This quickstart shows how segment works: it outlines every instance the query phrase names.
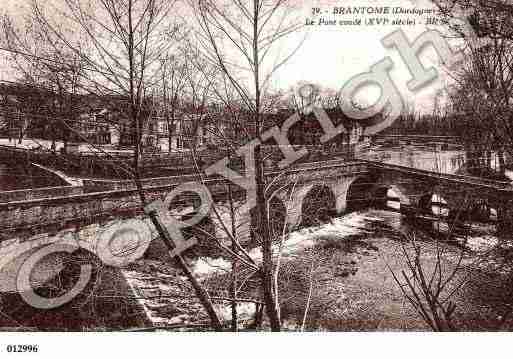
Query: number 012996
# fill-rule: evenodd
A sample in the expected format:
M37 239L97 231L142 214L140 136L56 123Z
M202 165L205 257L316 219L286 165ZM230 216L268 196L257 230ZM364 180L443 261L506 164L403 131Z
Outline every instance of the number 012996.
M35 353L39 351L39 348L37 344L8 344L10 345L6 345L6 351L9 353L28 353L32 352Z

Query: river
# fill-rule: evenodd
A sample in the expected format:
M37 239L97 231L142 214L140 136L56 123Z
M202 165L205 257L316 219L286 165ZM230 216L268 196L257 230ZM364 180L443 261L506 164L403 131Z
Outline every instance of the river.
M397 211L398 202L388 202L389 210L368 209L344 214L313 227L301 228L289 234L283 245L279 279L280 307L284 328L291 330L338 331L361 330L429 330L404 297L393 277L405 269L409 243L401 233L411 233L418 225L407 222ZM437 267L438 258L442 258L439 272L442 277L450 276L454 268L459 269L446 290L456 289L452 299L458 304L455 313L457 328L468 330L487 330L507 327L504 310L513 304L503 288L502 273L508 273L496 256L490 259L501 241L496 237L494 225L474 222L465 232L453 233L448 241L448 224L442 219L431 224L430 231L418 232L417 242L421 245L424 262L429 271ZM146 257L126 268L122 272L154 326L177 330L200 329L208 321L188 282L177 269L163 261L162 256L147 253ZM460 150L435 151L430 148L417 146L383 147L375 146L359 157L395 164L446 173L459 173L465 162L465 154ZM214 297L217 311L224 320L229 320L231 311L223 297L228 297L227 290L230 277L229 271L231 263L221 256L208 256L200 252L186 258L195 274ZM0 164L0 190L50 186L55 183L47 175L15 164ZM239 298L259 298L254 280L246 270L239 273ZM251 325L255 310L253 302L242 302L237 306L242 327ZM249 253L257 262L261 260L261 251L254 247ZM494 293L494 302L486 300L490 293ZM437 241L431 237L434 232L439 233ZM276 256L279 248L277 244L273 249ZM165 252L161 247L157 252Z
M398 203L389 201L389 210L370 209L347 213L314 227L304 228L289 233L283 247L279 279L281 315L285 329L342 331L357 330L426 330L430 329L406 300L392 274L398 275L407 268L406 254L411 248L402 233L417 233L416 243L421 243L422 258L428 271L439 268L440 278L450 277L453 271L457 272L445 288L458 305L454 315L457 328L468 330L491 330L505 325L503 307L508 305L510 296L502 297L500 304L487 302L484 295L492 284L497 293L506 293L503 284L498 257L491 256L501 243L495 234L495 226L489 223L473 223L464 231L449 232L449 225L442 219L419 232L416 224L409 223L396 211ZM158 260L147 258L125 270L124 275L141 296L141 302L155 325L174 329L192 327L207 320L184 277ZM414 146L404 146L400 148L372 148L361 157L406 166L446 173L459 173L465 162L465 154L459 150L440 151ZM188 259L193 271L211 293L225 292L213 296L226 297L231 262L223 258L198 255ZM238 305L239 319L244 326L250 323L255 310L255 304L244 302ZM225 321L230 319L230 308L223 300L215 300L217 309ZM254 285L248 284L238 295L252 298L257 296ZM257 247L248 252L257 262L261 260L261 252ZM241 274L241 282L250 278ZM278 254L278 245L273 252ZM434 206L434 213L440 210Z
M357 155L358 158L384 162L385 163L409 167L446 174L457 174L463 170L466 160L466 155L464 151L456 146L450 150L437 150L432 147L415 145L389 146L378 145L380 146L374 146L364 151Z

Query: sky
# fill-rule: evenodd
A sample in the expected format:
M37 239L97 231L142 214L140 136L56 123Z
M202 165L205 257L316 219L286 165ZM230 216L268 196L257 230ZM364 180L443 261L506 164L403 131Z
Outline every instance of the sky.
M426 67L434 66L440 73L439 79L426 88L416 93L408 91L405 85L411 76L396 50L386 49L381 43L382 38L401 28L409 39L412 40L426 30L426 25L411 26L306 26L301 32L291 36L279 46L279 54L286 54L304 40L294 56L274 75L273 86L284 90L293 87L299 82L311 82L337 91L351 78L358 74L368 71L370 66L388 56L393 60L394 67L390 74L406 102L413 104L417 110L426 113L432 111L436 91L443 86L446 81L435 50L428 48L421 55L421 60ZM312 8L316 7L329 12L323 17L341 20L352 19L359 16L346 15L336 17L329 14L335 6L378 6L427 8L432 6L429 0L347 0L343 1L327 0L306 1L298 1L298 18L305 22L307 18L319 19L312 17ZM365 88L358 94L363 102L372 103L379 95L377 88ZM17 0L2 0L3 10L16 14L20 13L20 6ZM0 79L7 79L11 74L7 72L0 62ZM368 17L380 17L377 15L364 15ZM414 17L419 24L421 17ZM393 19L395 15L388 15L387 18Z
M411 77L408 70L396 50L386 49L381 43L381 39L399 29L403 30L411 42L427 29L425 25L407 26L349 26L323 27L315 26L309 27L306 41L289 63L278 75L277 81L283 83L293 83L297 80L319 83L327 87L338 89L346 83L350 78L363 72L369 71L369 67L389 55L395 64L391 74L392 78L407 102L413 103L418 110L428 112L432 110L435 92L446 84L446 77L443 69L439 64L438 56L432 48L426 48L420 55L422 63L427 67L434 66L440 74L439 79L418 93L411 93L406 87L406 83ZM398 6L409 7L415 2L419 8L432 7L430 1L411 1L407 0L381 1L348 0L334 2L346 6ZM376 89L369 89L366 94L369 102L376 99L379 93ZM311 11L312 5L305 5L303 12ZM311 1L313 5L323 1ZM329 10L330 6L320 6ZM434 29L444 30L436 27Z

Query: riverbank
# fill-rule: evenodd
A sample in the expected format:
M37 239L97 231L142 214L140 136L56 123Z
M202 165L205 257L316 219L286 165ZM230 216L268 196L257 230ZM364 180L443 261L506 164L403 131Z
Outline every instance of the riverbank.
M281 315L285 329L293 330L334 331L397 331L430 330L406 300L391 274L407 269L403 245L409 246L397 232L405 227L398 214L384 211L370 210L359 213L353 213L316 228L307 228L295 233L297 250L290 248L284 256L279 276ZM510 275L511 271L503 266L498 270L498 247L482 247L477 251L451 243L432 240L426 237L418 239L422 249L422 261L427 273L431 273L441 253L441 277L446 278L458 267L454 278L445 289L447 294L454 292L451 298L457 305L454 316L456 330L507 330L513 327L509 319L509 307L513 308ZM128 280L135 289L155 326L175 330L197 330L209 324L187 281L173 268L162 262L144 259L123 271ZM222 296L221 288L227 293L229 277L224 261L219 258L190 259L190 264L216 299ZM241 325L251 325L255 307L250 301L239 305ZM239 296L257 299L256 284L249 279L246 287L240 291ZM231 317L227 301L215 299L216 307L226 321ZM506 261L510 254L506 250L501 257Z

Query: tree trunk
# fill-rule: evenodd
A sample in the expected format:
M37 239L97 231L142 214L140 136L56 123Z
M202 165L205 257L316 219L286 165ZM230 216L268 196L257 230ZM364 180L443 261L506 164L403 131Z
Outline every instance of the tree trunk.
M140 172L139 165L141 149L142 131L142 122L140 117L141 99L141 93L136 87L135 81L134 48L134 41L133 37L134 31L132 23L132 0L128 0L128 21L129 25L128 38L129 75L131 120L136 129L135 133L134 154L133 162L134 170L134 179L142 207L145 208L147 204L145 195L140 178ZM198 298L209 316L212 325L215 330L222 330L222 324L216 313L208 293L194 276L187 264L181 256L178 255L173 258L176 264L190 281ZM157 231L167 247L171 250L173 249L173 243L168 231L160 222L156 213L152 212L149 216Z
M265 307L272 331L281 331L281 326L280 319L278 315L277 306L275 301L273 283L273 273L272 244L269 229L269 224L267 219L266 202L264 192L265 184L263 178L263 170L260 146L256 146L255 151L256 193L256 206L255 210L256 220L256 227L255 229L257 238L262 242L262 264L261 275Z
M168 122L168 151L169 153L172 152L172 136L170 126Z
M272 332L273 331L281 331L281 324L274 295L273 280L273 272L272 243L269 228L265 195L265 186L261 148L259 144L254 148L256 195L256 233L258 238L262 244L262 265L261 272L264 301ZM253 0L253 34L252 49L254 68L255 104L254 122L255 126L255 135L260 139L262 127L260 110L261 111L260 59L258 38L259 36L259 11L260 1Z
M236 298L237 294L237 288L238 272L237 260L238 259L234 258L232 264L232 275L230 287L230 293L232 298L231 307L231 329L234 333L238 331L238 323L237 302ZM230 207L231 222L232 242L231 250L237 254L238 250L235 240L237 233L235 217L234 200L232 191L232 187L230 183L227 183Z
M504 151L501 148L498 152L499 168L499 172L504 175L505 173L506 168Z

